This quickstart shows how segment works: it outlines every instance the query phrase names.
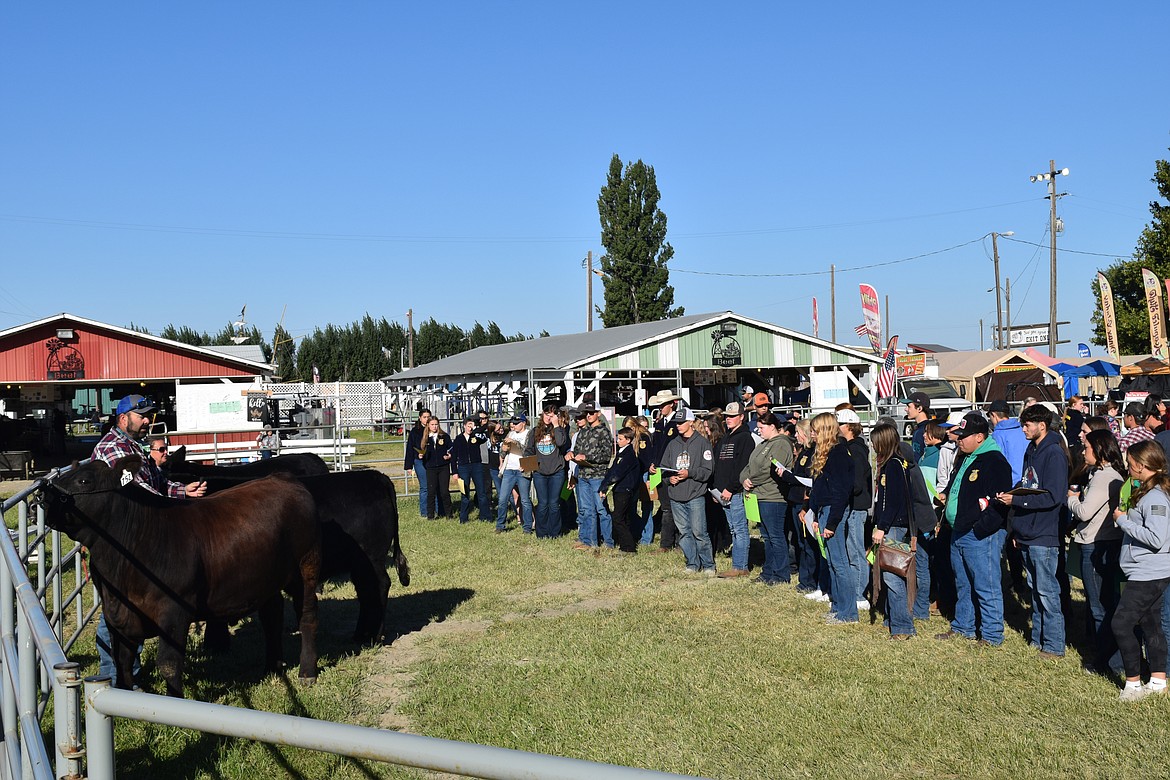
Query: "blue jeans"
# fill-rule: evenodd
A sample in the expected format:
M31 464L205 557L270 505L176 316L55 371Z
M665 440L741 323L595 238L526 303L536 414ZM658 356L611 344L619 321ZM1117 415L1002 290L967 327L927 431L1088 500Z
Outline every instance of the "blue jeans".
M916 560L917 577L916 582L916 596L913 608L913 619L918 620L928 620L930 616L930 592L932 580L931 571L931 554L938 539L924 540L920 532L917 549Z
M866 564L866 555L867 541L864 537L866 521L869 513L864 510L846 510L846 520L849 525L847 539L849 560L856 577L856 591L858 595L858 601L862 598L870 582L869 568Z
M724 507L732 539L731 550L732 568L739 570L748 570L748 555L750 543L750 538L744 502L742 493L734 493L731 498L728 506Z
M1004 612L1000 558L1007 530L1001 529L985 539L979 541L971 531L951 539L951 563L955 576L956 589L955 616L950 629L969 638L976 638L977 619L982 639L994 645L1002 644L1004 637ZM1059 588L1055 594L1059 604ZM1055 584L1055 567L1053 567L1053 581Z
M1115 642L1106 641L1103 632L1112 632L1111 623L1119 599L1118 582L1120 562L1121 539L1081 544L1082 576L1087 606L1086 615L1088 636L1093 639L1098 653L1107 648L1111 649ZM1119 653L1107 660L1110 668L1119 669L1123 666Z
M605 504L598 495L603 479L588 479L579 476L575 490L578 507L578 538L581 543L594 547L599 546L598 535L598 521L600 521L601 538L606 546L612 548L614 545L612 531L612 518Z
M672 515L679 534L678 544L684 555L687 567L703 571L715 569L712 545L707 531L706 514L706 496L700 496L692 500L683 502L671 500Z
M791 576L787 540L784 533L787 504L783 502L772 502L758 501L761 524L761 534L764 546L765 558L760 578L765 583L790 582Z
M883 571L881 575L886 597L886 613L891 635L914 635L916 631L908 602L908 588L906 580L891 572ZM886 533L886 538L893 542L906 542L908 537L908 528L892 527ZM916 554L914 565L918 566L918 558Z
M462 495L460 506L460 523L468 523L471 501L470 495L473 483L478 506L479 520L485 520L490 517L489 492L485 483L485 476L483 466L477 463L457 466L458 477L463 481L465 491Z
M1062 656L1065 652L1065 631L1064 618L1061 608L1061 590L1056 574L1061 548L1021 545L1029 586L1031 590L1033 611L1031 644L1046 652Z
M799 550L798 581L797 589L801 591L810 592L820 588L820 571L825 565L815 540L809 534L799 516L799 508L797 505L794 509L796 515L794 519L796 525Z
M858 622L857 602L859 598L857 591L857 579L854 567L849 557L849 546L848 542L850 513L846 511L845 515L830 538L825 540L830 582L830 615L846 622ZM818 515L819 525L823 534L830 511L830 507L822 507Z
M535 472L532 477L537 497L537 504L535 510L535 534L537 538L553 538L561 535L560 493L566 479L565 470L561 470L551 476Z
M523 471L508 469L503 472L499 494L496 528L502 531L506 526L507 510L512 498L512 492L514 488L518 490L520 497L521 510L519 519L523 531L527 533L532 532L533 524L533 509L531 499L531 478L524 475Z
M413 465L413 469L416 476L419 487L419 507L420 517L426 519L428 512L428 501L429 497L428 493L426 468L421 459L416 459Z
M99 667L98 676L109 678L112 686L117 684L116 664L112 655L112 639L103 613L100 615L96 631L96 641L99 658ZM136 650L132 673L136 676L140 673L140 657L144 646L140 644Z

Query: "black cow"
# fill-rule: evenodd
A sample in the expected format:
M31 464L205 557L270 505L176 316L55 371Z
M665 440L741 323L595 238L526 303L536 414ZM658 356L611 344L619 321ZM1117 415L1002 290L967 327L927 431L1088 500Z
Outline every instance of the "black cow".
M201 499L172 499L159 496L131 481L141 465L138 456L123 458L112 467L98 460L76 468L45 488L48 524L78 540L90 550L90 570L101 595L111 637L119 687L130 688L135 649L146 637L161 636L156 662L170 695L182 697L184 656L189 628L194 620L238 620L258 609L266 642L266 671L276 671L280 667L284 587L298 582L302 599L300 677L308 681L316 678L317 585L320 568L320 530L311 493L296 481L284 475L269 476Z
M322 579L348 575L353 582L359 604L359 613L353 638L357 643L379 642L384 636L384 620L391 580L387 570L387 559L392 557L401 585L409 585L410 575L408 562L400 546L396 490L391 479L377 471L362 470L298 477L299 481L308 488L316 503L322 536ZM218 467L214 473L189 471L185 465L172 466L172 477L185 483L197 478L206 479L209 495L255 478L245 470L251 465ZM230 642L225 625L208 625L205 641L211 650L224 650ZM280 456L260 463L270 463L292 456ZM298 597L293 593L294 605Z
M330 473L328 466L320 456L312 453L293 453L236 465L205 465L201 463L187 460L186 448L182 445L170 455L167 466L172 472L187 474L209 481L209 486L213 479L221 478L232 484L237 484L244 479L254 479L276 473L284 473L296 476L322 475Z

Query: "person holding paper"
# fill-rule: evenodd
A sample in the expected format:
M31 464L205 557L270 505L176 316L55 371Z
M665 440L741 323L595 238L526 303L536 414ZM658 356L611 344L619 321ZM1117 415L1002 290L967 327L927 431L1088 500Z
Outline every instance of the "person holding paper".
M501 443L500 452L500 471L501 479L498 502L496 527L495 533L503 533L506 529L507 511L514 488L519 494L520 505L518 516L523 533L532 533L534 520L531 493L531 473L522 469L521 458L535 456L535 450L532 432L528 427L526 414L521 412L508 420L510 431Z
M1061 520L1067 500L1069 469L1068 454L1061 436L1051 431L1051 412L1039 403L1021 412L1020 421L1030 443L1025 453L1022 478L1016 487L1030 489L1029 495L1014 495L1010 492L1000 492L996 499L1014 509L1013 542L1022 551L1032 603L1032 646L1038 649L1041 658L1048 660L1060 658L1065 654L1065 626L1057 570L1061 554Z
M624 553L633 554L637 553L637 542L631 531L631 519L636 509L637 492L641 484L641 468L632 444L635 437L635 431L629 427L622 427L617 434L617 454L601 482L598 497L604 504L607 492L612 494L612 522L613 536L619 550Z
M687 573L701 573L716 576L712 545L708 534L705 509L707 485L713 473L713 453L709 442L694 430L695 415L691 409L685 408L677 422L678 435L667 444L660 463L667 475L667 492L679 537L679 545L684 555Z
M676 418L681 397L669 391L664 390L657 393L648 400L647 405L655 409L655 418L648 459L650 466L647 471L653 473L656 465L663 464L662 456L669 443L678 436L678 427ZM671 503L664 488L661 494L661 525L659 547L654 553L661 554L670 552L676 545L678 538L677 526L673 519Z
M767 585L789 583L791 579L787 541L783 532L787 506L779 481L771 475L774 467L779 474L790 470L793 465L793 441L781 432L779 420L768 410L757 415L757 433L764 441L752 450L745 465L739 475L743 489L756 495L759 507L761 534L764 543L765 559L761 573L752 580Z
M578 433L573 449L569 454L577 466L578 540L574 545L574 549L592 551L603 543L610 548L614 547L611 516L603 501L599 501L598 494L614 453L613 440L608 427L602 420L597 406L593 402L585 401L577 410L585 419L585 428ZM598 533L599 524L601 537L599 542Z
M537 467L532 477L537 499L534 515L535 538L554 538L561 535L561 491L566 479L565 453L568 449L569 439L558 405L554 402L545 404L534 432Z
M827 624L857 623L858 619L858 586L856 572L849 558L850 550L847 540L850 533L864 533L863 529L850 528L849 510L854 482L854 464L843 439L839 436L839 425L834 413L824 412L813 418L812 427L816 448L811 470L813 478L809 499L809 510L814 516L813 532L824 537L829 573L830 612L826 619Z
M462 485L462 490L459 517L460 523L469 523L472 485L474 485L478 506L478 520L483 521L490 520L490 494L481 460L482 454L482 445L487 442L487 434L477 427L477 419L473 415L463 419L462 432L454 439L451 450L457 473Z
M424 449L419 456L426 470L426 480L428 497L427 518L432 520L438 517L452 517L452 504L449 493L451 456L451 438L441 427L440 420L436 417L431 417L428 421Z

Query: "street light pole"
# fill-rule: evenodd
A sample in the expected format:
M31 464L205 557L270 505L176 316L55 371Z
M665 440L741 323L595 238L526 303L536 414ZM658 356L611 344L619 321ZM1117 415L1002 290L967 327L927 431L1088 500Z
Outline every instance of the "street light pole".
M1003 323L998 249L997 242L997 237L1002 236L1009 237L1014 235L1014 231L1008 231L1001 233L991 232L990 235L992 239L993 249L993 257L995 281L995 287L997 310L997 316L995 337L993 343L997 349L1003 349Z
M1048 197L1051 206L1050 219L1050 301L1049 324L1049 357L1056 357L1057 337L1057 254L1056 245L1057 223L1056 206L1057 198L1067 193L1056 194L1056 175L1069 175L1069 168L1059 170L1055 169L1055 160L1050 160L1050 170L1030 177L1031 182L1044 181L1048 184Z

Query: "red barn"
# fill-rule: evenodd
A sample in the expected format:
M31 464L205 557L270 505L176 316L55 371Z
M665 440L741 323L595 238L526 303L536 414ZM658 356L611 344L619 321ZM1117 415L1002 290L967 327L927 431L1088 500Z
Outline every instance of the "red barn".
M0 332L0 449L27 449L45 454L64 455L66 437L80 455L95 434L91 422L110 413L120 397L134 392L152 398L159 407L156 421L174 431L182 415L177 413L176 400L189 385L213 385L246 407L246 388L256 389L274 370L257 346L223 347L197 347L64 313ZM220 441L255 437L255 433L219 437ZM186 439L190 441L211 440L209 436ZM224 388L224 382L240 388Z

